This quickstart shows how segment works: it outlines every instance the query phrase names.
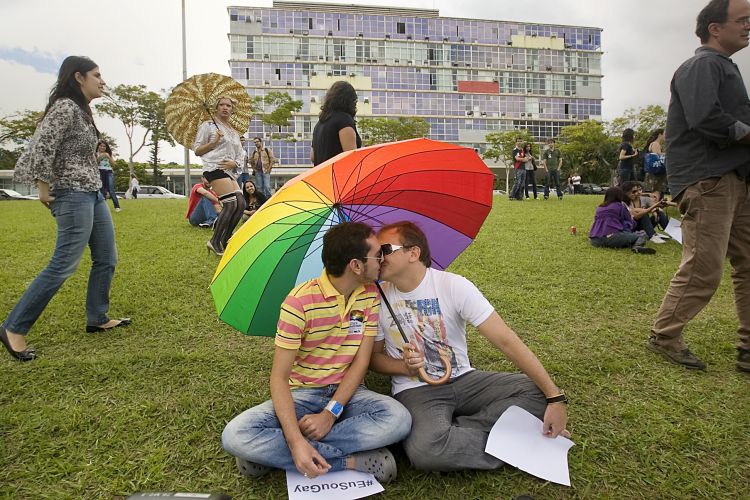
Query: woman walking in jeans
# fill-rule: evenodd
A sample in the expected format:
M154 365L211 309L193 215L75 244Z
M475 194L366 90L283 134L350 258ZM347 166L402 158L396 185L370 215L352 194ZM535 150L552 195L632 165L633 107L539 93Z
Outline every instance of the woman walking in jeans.
M97 159L100 177L102 185L101 190L102 195L105 197L108 192L113 202L116 212L120 212L120 206L115 192L114 183L114 176L113 167L114 161L112 155L112 151L109 145L104 141L100 141L97 145Z
M25 336L66 279L76 271L87 244L91 249L92 266L88 283L86 306L86 332L107 330L129 324L131 319L110 319L108 315L110 286L117 259L117 253L111 216L100 190L101 183L96 160L96 147L98 134L89 105L90 101L101 96L104 83L97 65L86 57L70 56L63 61L42 119L28 146L19 159L13 176L17 182L37 185L41 202L50 209L57 223L57 238L54 253L48 265L31 284L0 327L0 340L11 356L20 361L30 361L36 357L36 352L26 344Z

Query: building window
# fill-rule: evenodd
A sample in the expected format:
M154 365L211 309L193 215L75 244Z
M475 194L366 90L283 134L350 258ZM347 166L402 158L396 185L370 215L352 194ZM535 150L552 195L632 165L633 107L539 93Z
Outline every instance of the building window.
M397 33L400 34L405 34L405 23L403 22L397 22Z
M308 18L308 29L313 29L313 20L312 18Z

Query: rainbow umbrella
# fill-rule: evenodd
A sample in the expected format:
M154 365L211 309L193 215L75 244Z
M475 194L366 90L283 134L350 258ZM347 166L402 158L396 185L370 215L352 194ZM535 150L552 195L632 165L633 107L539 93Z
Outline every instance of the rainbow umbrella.
M343 153L290 180L247 221L231 238L212 280L210 288L220 318L231 326L250 335L275 336L281 303L292 288L302 282L320 275L322 268L322 237L329 228L343 221L359 221L369 224L376 230L386 224L406 220L417 223L427 236L431 246L433 267L444 270L473 240L492 207L493 175L473 149L426 139L415 139L364 148Z

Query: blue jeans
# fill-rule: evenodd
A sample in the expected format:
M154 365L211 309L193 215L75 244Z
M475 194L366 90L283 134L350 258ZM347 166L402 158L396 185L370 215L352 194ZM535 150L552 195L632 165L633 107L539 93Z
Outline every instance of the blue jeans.
M526 170L524 183L524 187L525 197L529 199L529 185L532 184L534 199L537 199L536 174L536 171L532 169L533 170Z
M563 194L561 188L560 178L560 174L559 170L548 170L546 176L544 192L544 197L546 200L549 196L551 186L555 186L558 198L562 198Z
M411 416L404 406L392 398L369 390L360 385L344 408L341 416L321 441L307 440L320 453L331 466L331 472L346 469L346 458L357 452L380 448L402 440L408 435L411 428ZM285 470L297 470L271 400L245 411L230 421L222 432L222 446L229 454L251 462ZM323 411L337 389L337 384L319 388L300 388L291 390L297 421L306 414L314 414Z
M526 174L526 170L522 167L515 170L514 175L514 183L509 195L510 199L515 199L522 200L522 190L525 182Z
M212 203L206 198L201 196L200 200L191 213L188 220L191 225L196 226L202 223L212 224L213 222L218 216L217 212Z
M240 188L243 188L244 183L249 180L253 180L251 174L247 172L242 172L244 173L241 173L237 180L238 184L239 184Z
M258 169L256 172L256 188L264 194L267 198L271 198L271 188L270 184L271 180L271 173L264 173Z
M590 241L593 247L616 248L627 248L635 246L642 246L647 239L643 232L634 233L634 232L623 231L602 237L590 238Z
M104 197L108 191L115 208L119 208L119 202L115 192L114 179L114 174L112 170L104 169L99 169L100 177L102 184L100 191Z
M108 322L109 296L111 283L117 261L117 252L111 215L100 191L86 192L66 190L59 190L52 193L55 199L51 206L51 211L57 222L57 237L55 249L51 259L47 266L29 286L4 323L5 328L15 333L26 335L60 287L76 271L87 244L91 249L92 266L89 277L86 304L86 317L88 325L100 325Z

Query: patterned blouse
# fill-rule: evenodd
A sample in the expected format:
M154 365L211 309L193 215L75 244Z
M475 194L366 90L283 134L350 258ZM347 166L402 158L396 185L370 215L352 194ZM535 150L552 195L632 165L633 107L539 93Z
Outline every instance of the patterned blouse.
M238 166L236 169L225 171L236 179L245 163L246 153L241 143L239 134L231 127L226 125L219 120L216 123L224 135L213 150L207 152L201 156L204 172L208 172L218 169L219 162L225 159L234 160ZM206 144L211 141L211 137L216 131L216 126L210 121L206 121L199 126L193 146L193 152L200 146Z
M57 189L90 192L100 190L101 182L95 154L97 139L96 130L91 120L81 107L69 98L60 98L51 107L37 128L31 140L17 162L14 174L14 181L33 185L38 180L49 183L51 192Z

